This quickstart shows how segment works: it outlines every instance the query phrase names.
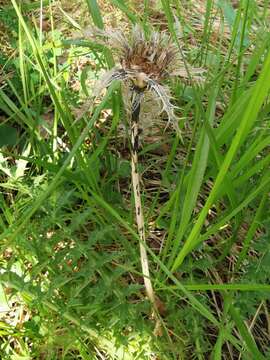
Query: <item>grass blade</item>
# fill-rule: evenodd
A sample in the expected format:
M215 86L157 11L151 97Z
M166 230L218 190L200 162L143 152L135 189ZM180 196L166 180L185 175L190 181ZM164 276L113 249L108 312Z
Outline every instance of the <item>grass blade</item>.
M256 119L259 111L270 88L270 75L269 71L270 63L270 52L269 52L264 64L261 74L252 92L252 96L240 123L239 127L225 158L217 177L212 190L210 193L206 203L201 212L197 221L183 247L173 265L173 271L175 271L182 263L184 259L192 250L197 242L197 239L206 217L209 210L213 204L220 187L232 162L232 161L235 156L238 149L245 139L249 131Z
M236 324L240 334L244 342L244 347L248 347L247 348L252 358L260 360L266 360L266 359L261 353L258 349L253 337L252 336L248 330L241 317L238 309L232 305L231 305L229 309L229 312L231 315Z

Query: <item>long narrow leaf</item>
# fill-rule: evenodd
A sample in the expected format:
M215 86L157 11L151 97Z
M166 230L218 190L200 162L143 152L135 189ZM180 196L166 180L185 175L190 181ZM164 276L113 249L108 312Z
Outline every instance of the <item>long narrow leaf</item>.
M218 175L204 207L202 209L198 219L184 245L173 265L173 270L176 270L182 263L184 259L192 250L197 242L200 232L208 212L213 204L220 187L224 179L233 159L234 158L239 147L245 139L250 129L254 123L265 98L267 95L270 88L270 74L269 70L270 64L270 52L269 52L264 64L261 74L253 89L250 101L244 113L237 132L228 151Z

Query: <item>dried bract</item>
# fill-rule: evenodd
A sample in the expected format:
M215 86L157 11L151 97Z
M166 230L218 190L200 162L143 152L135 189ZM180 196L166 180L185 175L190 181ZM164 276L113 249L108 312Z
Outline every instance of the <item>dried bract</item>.
M107 87L115 80L119 80L123 82L129 81L133 88L143 92L150 91L162 105L162 111L166 112L169 120L175 127L178 130L177 120L174 113L174 107L171 102L171 96L168 88L162 85L162 81L171 74L181 70L183 73L183 65L180 60L179 51L177 47L165 32L152 32L148 38L139 26L135 26L127 37L121 30L101 30L93 27L92 29L84 32L84 36L99 43L108 47L115 56L117 66L104 74L98 83L94 91L94 97L99 96L102 90Z

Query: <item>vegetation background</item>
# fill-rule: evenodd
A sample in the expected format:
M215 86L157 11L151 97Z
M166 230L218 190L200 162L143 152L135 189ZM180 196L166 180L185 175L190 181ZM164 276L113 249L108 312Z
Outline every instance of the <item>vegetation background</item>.
M270 114L269 90L270 86L270 2L266 0L133 1L111 0L44 0L36 1L0 0L1 51L0 56L0 172L1 179L0 210L1 245L0 296L0 359L200 359L270 359L270 317L269 312L270 244L269 192L270 182L269 126ZM151 129L143 128L140 161L143 189L143 204L146 220L151 275L155 291L162 303L163 336L153 336L154 325L149 303L145 296L140 264L138 236L134 224L134 207L130 180L129 137L119 84L114 84L85 113L80 121L76 121L79 113L84 109L103 70L113 65L111 51L80 35L90 24L103 28L119 28L128 33L133 25L140 24L147 33L152 29L168 32L179 48L189 75L172 79L168 83L174 98L182 139L170 127L166 129L166 114L147 113L146 120Z

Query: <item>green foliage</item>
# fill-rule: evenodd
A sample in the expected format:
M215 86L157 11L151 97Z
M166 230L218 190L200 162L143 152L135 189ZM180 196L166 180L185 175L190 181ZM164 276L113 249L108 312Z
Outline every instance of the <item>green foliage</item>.
M10 126L3 124L4 125L0 126L0 147L7 145L9 145L13 146L16 144L17 140L17 134L16 129Z
M155 337L150 305L145 296L141 272L138 244L139 238L134 229L127 132L121 128L126 122L118 84L114 82L96 103L92 103L78 122L77 115L92 95L93 87L103 68L114 66L110 50L86 39L74 39L75 35L69 28L77 24L70 12L66 18L70 25L62 30L55 1L43 1L43 10L52 30L41 33L38 24L41 1L24 3L13 0L0 10L0 19L10 31L11 57L0 54L0 63L4 70L0 75L0 171L1 183L0 206L0 228L1 266L0 307L3 312L0 323L0 359L228 359L241 357L245 359L267 359L269 355L269 280L270 276L269 217L269 91L270 37L266 27L269 16L268 6L252 1L240 1L236 8L226 1L205 1L204 16L193 17L192 4L183 4L173 0L160 2L152 10L150 1L143 2L148 18L132 2L109 1L126 26L141 22L148 32L158 18L163 19L161 26L167 29L178 46L190 76L184 80L180 78L170 83L182 130L183 144L172 130L145 141L140 153L140 169L144 185L143 202L145 209L151 274L156 294L165 306L162 316L163 336ZM101 28L106 24L103 8L95 1L88 0L80 5L89 11L88 20ZM199 81L193 81L192 67L202 68Z

